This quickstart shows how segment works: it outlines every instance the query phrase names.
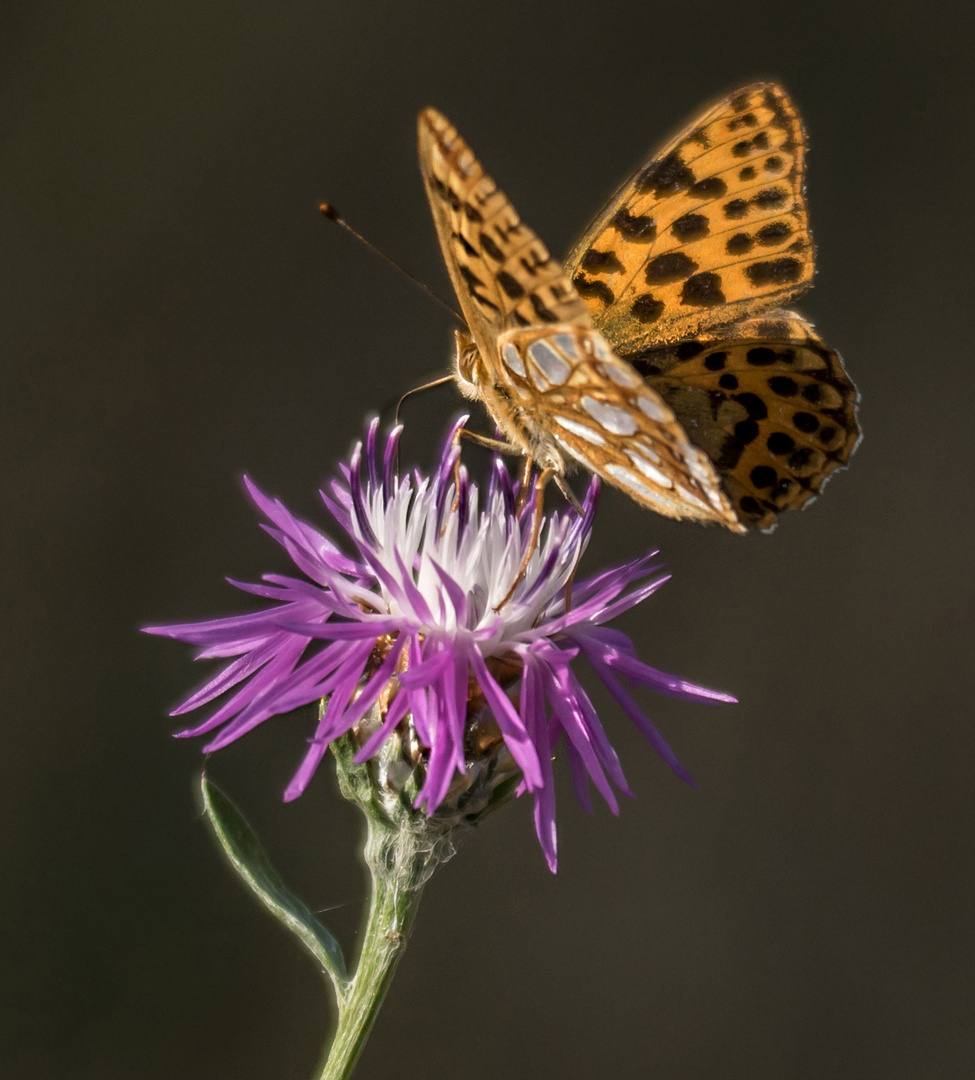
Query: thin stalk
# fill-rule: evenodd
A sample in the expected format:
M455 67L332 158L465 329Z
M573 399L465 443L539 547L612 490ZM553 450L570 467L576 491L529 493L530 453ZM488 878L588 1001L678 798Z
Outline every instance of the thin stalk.
M371 878L371 900L356 971L339 1002L337 1030L317 1080L349 1080L362 1052L407 944L425 883L438 862L437 847L428 834L405 827L396 828L374 817L367 817L368 832L365 855Z

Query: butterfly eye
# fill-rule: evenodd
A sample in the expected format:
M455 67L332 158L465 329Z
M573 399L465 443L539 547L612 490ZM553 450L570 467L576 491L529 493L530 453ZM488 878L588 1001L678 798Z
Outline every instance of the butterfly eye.
M478 380L478 368L477 361L479 354L476 346L470 338L465 334L458 332L455 336L455 367L459 378L470 384L476 384Z

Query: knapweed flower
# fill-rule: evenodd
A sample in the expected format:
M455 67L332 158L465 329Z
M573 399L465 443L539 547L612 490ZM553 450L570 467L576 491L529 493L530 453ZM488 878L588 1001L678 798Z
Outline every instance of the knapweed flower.
M302 576L265 575L261 585L230 583L272 603L262 611L203 622L146 628L150 632L199 645L198 658L234 658L219 674L175 709L173 715L187 713L229 695L204 722L179 734L185 737L216 733L203 749L219 750L271 717L325 699L308 751L284 795L288 801L303 793L330 743L354 729L360 744L356 761L369 760L392 734L408 728L423 775L414 805L432 817L469 774L477 754L471 724L484 728L485 714L496 724L494 743L520 771L518 794L533 793L536 831L550 868L557 866L553 754L565 753L579 799L589 808L589 780L617 814L616 789L629 794L620 762L573 667L585 659L619 705L679 777L692 782L628 688L633 683L678 697L714 703L736 700L661 672L638 659L628 636L604 624L649 596L665 581L653 552L584 581L572 581L590 537L599 488L593 480L581 508L546 514L523 576L515 582L532 543L533 505L497 457L484 498L461 465L455 434L466 417L450 433L434 475L399 475L395 466L400 428L394 428L380 451L376 421L322 499L347 540L347 552L244 479L252 499L270 523L264 527L285 549Z

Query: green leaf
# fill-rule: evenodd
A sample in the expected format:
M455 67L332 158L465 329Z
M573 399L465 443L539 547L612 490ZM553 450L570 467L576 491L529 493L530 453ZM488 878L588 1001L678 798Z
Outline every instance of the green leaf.
M233 868L267 909L299 940L321 965L332 981L339 1003L343 1001L349 982L344 957L339 943L302 901L291 892L271 865L255 834L231 800L203 774L200 779L205 814L212 831Z

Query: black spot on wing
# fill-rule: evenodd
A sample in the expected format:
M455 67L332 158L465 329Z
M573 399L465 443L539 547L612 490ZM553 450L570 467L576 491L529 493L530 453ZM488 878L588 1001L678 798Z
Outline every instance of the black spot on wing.
M725 249L728 254L735 255L746 254L753 246L753 238L746 233L741 232L735 234L726 241Z
M791 470L797 472L808 467L814 458L814 453L813 448L801 447L788 456L788 465Z
M460 243L467 255L471 258L478 258L479 256L477 251L461 233L452 233L452 238L456 241Z
M751 419L739 421L735 426L734 431L735 438L741 445L748 445L758 437L759 431L758 423Z
M574 286L581 297L598 299L608 306L614 303L615 297L612 291L605 282L589 279L577 274L573 279Z
M544 302L538 294L533 292L529 296L529 300L536 315L541 321L551 323L559 321L558 315L546 307Z
M623 207L614 216L611 223L621 235L632 241L648 242L653 240L656 236L656 222L651 216L631 214Z
M669 353L667 347L652 346L625 357L640 375L644 377L660 375L667 361Z
M756 488L762 489L771 487L777 481L777 474L774 468L767 465L759 465L752 469L750 475L750 479Z
M687 242L704 237L709 234L709 224L706 215L689 213L675 220L671 227L672 232L681 242Z
M789 284L798 281L802 273L802 263L797 259L788 257L754 263L745 267L745 273L751 283L756 286Z
M482 250L496 262L500 263L504 262L504 255L494 240L483 230L480 235L480 241Z
M652 192L657 198L676 194L680 191L689 188L695 181L694 174L684 163L677 151L673 151L660 160L651 164L639 177L637 181L638 190L642 193Z
M747 182L755 179L756 174L756 170L754 166L746 166L739 171L739 179L742 181Z
M741 116L737 116L728 123L728 129L734 131L744 127L754 127L758 125L758 121L754 113L749 112Z
M781 243L792 234L792 225L786 221L776 221L765 225L755 234L755 238L762 246L772 246Z
M584 270L595 273L607 273L623 271L624 267L613 252L603 252L590 248L583 254L580 265Z
M517 280L512 275L507 272L502 270L496 276L498 283L508 297L512 299L518 299L524 296L525 290Z
M751 201L754 206L759 209L767 209L780 207L785 203L788 197L788 193L780 188L769 188L761 191L752 197Z
M740 219L746 216L748 212L748 201L738 198L731 200L725 204L723 209L726 217L730 219Z
M798 386L795 380L790 377L778 375L780 376L773 376L768 379L768 384L771 390L779 396L784 397L792 397L796 395L798 391Z
M461 264L458 268L461 276L466 284L471 295L482 307L488 308L496 312L498 311L497 305L493 303L490 299L477 290L485 289L484 283L472 272L468 266Z
M727 359L727 353L724 351L716 351L709 354L704 360L704 367L709 371L716 372L724 369Z
M725 182L717 177L707 177L693 184L690 189L690 194L699 198L719 198L726 194L727 190L727 186Z
M819 426L819 421L815 415L807 412L797 412L793 414L792 421L796 428L804 433L809 434L817 430Z
M674 251L656 257L648 262L645 271L645 278L648 284L661 284L681 280L688 277L696 270L698 264L682 252Z
M665 304L650 293L646 293L637 297L631 307L632 314L642 323L651 323L657 321L664 310Z
M758 152L769 149L769 140L766 131L761 131L751 138L740 141L733 146L731 150L732 155L739 158L750 156Z
M732 391L737 390L739 386L738 378L733 374L729 372L725 372L720 377L718 382L720 387L725 390Z
M461 201L458 195L449 185L432 174L428 174L431 185L440 197L449 204L452 210L458 210L461 206Z
M735 396L734 400L744 407L748 413L749 419L754 421L763 420L768 417L768 410L764 401L756 394L749 392L745 392Z
M774 432L766 439L766 444L770 452L778 456L784 455L790 453L795 450L795 443L791 436L783 432Z
M681 303L685 305L700 306L715 306L725 302L725 297L721 289L721 276L713 272L703 272L694 275L685 282L681 294Z
M679 360L684 361L694 358L704 351L705 345L699 341L693 340L687 340L679 343L676 348L676 355Z

